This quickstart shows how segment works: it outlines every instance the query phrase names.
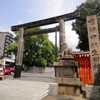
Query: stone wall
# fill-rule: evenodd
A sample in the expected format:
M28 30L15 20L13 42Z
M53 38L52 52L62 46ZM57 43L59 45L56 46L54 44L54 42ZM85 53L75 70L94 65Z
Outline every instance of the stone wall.
M90 100L100 100L100 86L88 85L86 85L86 98Z
M45 68L43 67L29 67L29 69L25 70L25 72L36 73L40 73L40 71L45 72Z
M46 72L51 72L56 73L54 71L54 67L45 67L45 72L48 73Z

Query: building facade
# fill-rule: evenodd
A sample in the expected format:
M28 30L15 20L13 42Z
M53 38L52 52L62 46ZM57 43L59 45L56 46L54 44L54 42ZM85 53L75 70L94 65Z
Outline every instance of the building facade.
M7 57L7 58L11 58L11 55L8 54L6 50L8 45L11 43L13 43L14 39L13 41L13 35L11 33L7 32L0 32L0 56Z

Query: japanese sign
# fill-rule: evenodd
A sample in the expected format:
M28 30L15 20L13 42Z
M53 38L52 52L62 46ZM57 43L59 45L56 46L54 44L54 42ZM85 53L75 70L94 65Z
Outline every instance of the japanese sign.
M98 27L97 20L97 16L95 15L91 15L93 16L87 16L87 26L88 32L89 46L90 52L91 62L92 70L93 80L95 80L95 78L98 78L98 74L100 73L100 47L99 36Z

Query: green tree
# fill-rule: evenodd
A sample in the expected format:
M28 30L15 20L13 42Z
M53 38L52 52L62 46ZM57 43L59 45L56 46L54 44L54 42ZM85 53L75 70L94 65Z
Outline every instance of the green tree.
M16 57L17 53L18 42L15 42L10 44L7 46L7 51L10 55L12 51Z
M99 1L100 3L100 0L86 0L86 2L90 2Z
M38 67L39 66L43 67L48 66L48 67L52 66L53 61L54 63L55 57L55 47L53 43L48 39L48 35L46 34L41 34L43 35L38 35L25 37L24 43L24 47L23 60L23 64L27 66L34 66L34 65ZM15 38L14 37L15 43L11 44L7 47L7 50L9 53L14 52L15 56L17 52L18 43L18 39L19 35L18 33ZM37 28L33 28L25 30L28 32L37 30L41 30L40 29L38 26ZM57 51L58 53L58 48Z
M99 32L100 30L100 1L99 3L100 0L93 0L95 1L87 2L83 3L78 7L77 8L75 11L75 12L79 12L80 14L80 18L78 19L76 19L76 21L72 23L73 28L72 29L76 31L76 35L77 33L79 37L79 41L78 44L76 48L77 48L84 51L88 51L89 50L88 39L87 25L86 20L86 16L93 15L95 15L96 13L98 20L98 22L99 26L98 24L99 28Z

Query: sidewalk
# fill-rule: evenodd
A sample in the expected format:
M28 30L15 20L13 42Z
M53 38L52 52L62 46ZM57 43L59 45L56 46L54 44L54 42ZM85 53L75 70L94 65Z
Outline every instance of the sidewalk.
M4 81L0 81L0 100L40 100L44 98L46 96L47 96L48 89L49 85L49 83L43 82L28 81L14 80L2 80Z
M49 72L45 72L47 73L41 73L43 74L37 73L22 73L22 77L20 78L13 78L11 75L7 75L7 79L2 81L0 81L0 100L87 100L83 98L81 97L83 96L72 96L66 95L68 96L64 95L59 95L55 97L53 96L47 96L48 94L49 83L52 83L53 81L54 73L52 72L53 73Z

